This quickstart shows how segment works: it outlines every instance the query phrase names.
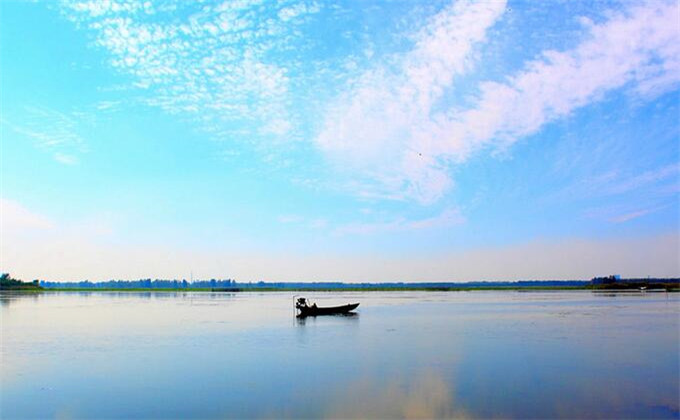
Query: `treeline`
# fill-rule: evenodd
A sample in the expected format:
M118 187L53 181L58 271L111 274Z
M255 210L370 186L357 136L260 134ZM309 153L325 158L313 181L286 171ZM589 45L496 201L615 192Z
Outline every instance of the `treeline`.
M672 284L674 289L680 283L680 279L674 278L669 278L622 279L617 276L595 278L591 280L533 280L505 282L501 281L445 282L428 282L424 283L412 282L356 283L332 282L238 282L232 279L217 279L188 281L184 279L180 280L155 279L123 280L113 280L98 282L92 282L87 280L78 282L63 282L39 281L40 286L50 289L138 289L146 290L161 289L169 290L200 289L219 291L258 290L409 290L454 290L477 289L513 289L570 288L595 289L606 288L667 287Z
M76 289L189 289L202 288L206 289L225 288L230 288L234 287L235 283L232 279L222 280L213 279L209 280L201 280L190 282L185 279L181 280L151 279L140 279L138 280L113 280L98 282L91 282L88 280L77 282L62 282L40 281L40 285L45 288Z
M614 283L680 283L680 278L665 278L649 277L644 278L628 278L616 279Z
M141 279L137 280L113 280L98 282L91 282L87 280L78 282L62 282L40 281L40 285L45 288L74 289L198 289L221 290L250 290L255 289L302 290L383 289L427 289L431 290L497 288L524 288L559 287L584 287L590 284L590 281L576 280L555 280L533 281L498 282L482 281L462 283L450 282L429 282L425 283L405 282L367 283L321 282L240 282L230 279L197 280L190 282L186 280Z
M680 278L654 278L650 277L646 278L632 278L622 279L615 276L609 276L605 277L596 277L591 280L592 288L602 290L612 290L655 289L676 290L680 289Z
M39 285L39 281L35 280L32 282L25 282L21 280L12 278L9 273L4 273L0 275L0 290L38 290L42 288Z
M486 288L506 287L510 288L525 287L582 287L588 285L589 281L577 280L569 280L565 281L551 280L543 281L526 281L504 282L499 281L453 282L395 282L373 283L368 282L360 283L328 282L268 282L246 283L235 283L235 287L244 288L264 288L287 289L319 289L323 290L338 289L430 289L434 290L445 289Z

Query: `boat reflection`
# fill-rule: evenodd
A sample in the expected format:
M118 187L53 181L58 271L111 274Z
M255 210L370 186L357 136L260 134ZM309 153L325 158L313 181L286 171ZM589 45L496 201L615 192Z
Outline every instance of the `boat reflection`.
M318 319L318 322L322 322L330 320L350 320L359 321L359 313L351 312L344 314L337 314L325 315L322 317L310 316L306 317L302 317L296 316L295 319L297 325L316 324Z

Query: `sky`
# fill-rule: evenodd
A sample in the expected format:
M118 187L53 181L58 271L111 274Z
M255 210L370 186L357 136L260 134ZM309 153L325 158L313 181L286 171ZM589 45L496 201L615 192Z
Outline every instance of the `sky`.
M0 3L0 270L17 278L64 281L153 278L231 278L240 281L344 281L348 282L582 279L614 274L630 277L680 277L680 7L676 1L392 1L161 1L85 0L42 1L10 0Z

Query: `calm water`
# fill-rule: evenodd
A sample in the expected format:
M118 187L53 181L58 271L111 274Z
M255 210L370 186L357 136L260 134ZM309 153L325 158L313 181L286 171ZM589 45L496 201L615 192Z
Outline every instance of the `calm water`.
M680 295L660 293L596 294L585 292L418 292L306 294L321 305L361 301L357 317L322 317L298 321L292 317L293 293L73 293L1 296L2 359L1 364L0 417L123 418L305 417L348 418L450 417L489 418L603 417L618 418L680 418Z

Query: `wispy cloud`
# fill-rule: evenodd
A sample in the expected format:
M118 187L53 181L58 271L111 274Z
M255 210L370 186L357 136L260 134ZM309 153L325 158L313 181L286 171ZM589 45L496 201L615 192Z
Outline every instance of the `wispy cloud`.
M669 164L635 174L625 173L626 168L604 172L596 176L592 176L581 179L563 190L551 195L551 198L558 198L561 202L577 200L606 199L608 204L586 209L582 214L587 218L618 224L637 219L650 214L656 213L671 206L677 202L677 194L680 187L680 164ZM636 197L636 201L625 201L625 198L632 194Z
M24 107L22 117L5 115L0 121L1 124L18 134L26 137L31 140L38 149L51 154L56 161L63 164L70 165L78 163L78 157L87 151L87 144L82 134L86 128L94 125L94 116L88 112L76 111L65 113L47 107L37 106Z
M635 204L626 204L610 205L589 209L584 212L584 216L588 218L600 220L605 222L618 224L623 223L637 219L647 215L655 213L669 207L667 204L661 204L655 203L650 206L648 202L647 205Z
M282 1L272 4L257 0L227 1L221 3L153 2L62 0L64 15L91 33L94 46L107 52L112 68L132 78L132 84L145 103L194 122L212 137L228 141L225 149L232 150L234 143L259 152L269 167L290 166L292 161L278 153L293 153L290 142L316 150L342 174L344 187L361 197L399 199L432 205L455 185L451 174L455 166L484 150L505 151L521 138L540 132L547 123L568 117L578 109L603 100L612 92L623 89L637 99L647 100L677 87L680 82L680 35L677 23L678 3L665 1L626 5L625 10L600 13L597 23L582 16L580 36L572 40L577 31L568 31L562 49L547 49L512 70L499 68L498 78L462 88L459 81L478 83L470 74L485 63L479 60L498 24L506 19L506 1L454 0L440 8L425 8L431 12L419 27L400 26L389 35L401 39L406 48L381 52L369 35L347 32L327 37L311 27L326 23L322 19L348 12L341 7L303 0ZM331 53L310 54L318 47L325 50L336 48L331 44L354 37L363 39L346 51L339 47ZM116 102L102 101L97 106L103 111L117 106ZM313 180L326 185L328 180Z
M352 87L331 106L321 132L315 141L323 151L341 159L343 163L367 172L369 177L377 180L379 189L396 196L410 196L425 202L432 202L451 184L442 167L424 142L431 140L422 138L422 128L428 123L433 107L445 89L451 86L456 76L471 68L470 55L475 45L484 40L487 31L505 11L505 1L485 2L457 1L433 17L415 38L414 49L404 55L393 58L389 64L370 69L353 82Z
M638 173L631 173L628 168L619 167L601 173L580 178L565 188L550 194L550 198L555 198L571 200L598 197L607 197L623 195L627 193L645 191L647 196L666 196L673 195L680 186L680 164L665 165Z
M618 215L610 218L609 221L615 223L621 223L629 221L655 212L665 207L654 207L652 208L648 208L635 211L623 214Z
M440 110L431 105L466 67L465 59L475 42L483 41L485 31L503 12L502 2L483 2L475 5L459 2L440 14L412 53L402 59L394 73L390 67L368 71L330 111L317 143L329 156L361 169L366 183L384 195L414 199L428 204L440 198L453 183L447 170L484 148L505 149L521 138L536 133L547 123L568 116L576 110L603 99L612 90L627 88L644 99L676 88L680 80L680 30L677 24L678 7L676 2L652 2L632 6L623 12L611 13L606 21L598 24L583 19L585 35L579 45L563 51L545 50L540 58L527 62L522 70L502 81L490 81L479 84L479 93L471 106L461 109L457 103Z
M370 234L396 232L425 230L447 228L465 223L465 219L461 214L457 208L447 208L439 214L431 217L419 219L409 219L402 217L386 221L356 223L352 223L340 226L334 232L339 235L356 234Z
M619 194L656 184L656 183L670 179L674 179L677 185L680 181L680 164L677 163L646 171L638 175L633 176L614 183L605 188L605 191L610 194Z
M65 154L58 152L54 154L54 159L59 162L63 164L69 165L73 165L78 163L78 159L74 156Z
M325 229L335 235L365 235L398 232L429 231L435 229L449 228L465 223L465 219L457 208L446 208L441 212L432 216L423 218L408 218L401 216L391 216L382 212L378 214L362 211L366 218L372 217L372 221L331 224L326 218L310 218L293 214L278 215L277 221L282 224L292 225L315 229Z
M294 51L293 44L301 36L296 29L309 15L319 12L320 6L314 2L281 2L274 6L258 0L230 1L208 4L173 1L163 3L151 2L129 2L118 0L103 2L66 0L61 3L67 17L91 30L95 37L95 45L109 53L111 65L120 72L133 76L135 86L146 93L142 96L148 104L193 121L216 138L241 141L258 146L263 138L293 137L294 117L289 106L290 68L296 65L294 53L286 60L281 58L281 51ZM260 127L259 132L252 132L253 125Z
M589 24L586 40L573 49L561 52L552 50L545 51L542 58L527 63L523 71L509 78L507 82L489 82L481 84L479 100L473 108L461 113L435 115L432 133L441 135L435 151L457 160L463 160L471 153L490 143L500 147L507 147L522 137L536 132L546 123L568 115L579 108L602 99L609 91L631 84L633 89L647 93L644 83L652 83L666 90L680 83L680 30L677 24L677 4L673 2L655 2L632 8L624 13L616 14L602 24Z
M119 100L115 101L109 100L105 100L97 103L95 106L98 112L103 112L112 111L116 110L121 104L123 102Z

